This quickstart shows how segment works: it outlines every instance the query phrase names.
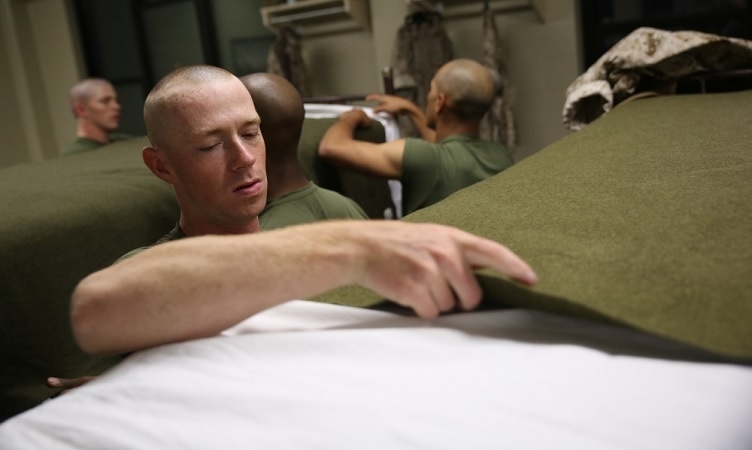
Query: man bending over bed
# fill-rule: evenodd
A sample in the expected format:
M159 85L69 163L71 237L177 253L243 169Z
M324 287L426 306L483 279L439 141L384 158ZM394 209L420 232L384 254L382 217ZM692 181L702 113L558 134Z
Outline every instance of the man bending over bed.
M511 154L503 144L487 142L479 138L479 128L481 120L490 107L496 95L496 83L488 69L473 60L457 59L447 63L438 70L431 82L425 114L412 102L398 96L372 95L366 98L381 103L373 110L397 114L407 114L421 134L422 139L414 138L401 139L379 144L353 139L355 128L369 126L371 120L361 109L354 109L341 115L325 134L320 143L318 154L332 164L360 171L367 175L400 180L402 184L403 212L407 214L440 201L454 192L502 171L514 164Z
M173 186L181 211L179 226L188 238L166 242L149 248L83 279L72 295L71 316L74 334L81 348L90 353L122 353L162 344L213 336L264 309L292 299L307 298L346 284L359 284L414 310L418 316L428 319L455 308L470 309L477 307L482 293L472 269L486 266L525 284L534 284L537 276L527 264L503 245L450 227L433 224L351 220L314 223L261 232L258 217L266 202L265 144L259 128L260 120L248 91L239 79L223 69L210 66L189 66L170 73L156 85L145 100L144 115L150 146L143 150L143 160L155 175Z

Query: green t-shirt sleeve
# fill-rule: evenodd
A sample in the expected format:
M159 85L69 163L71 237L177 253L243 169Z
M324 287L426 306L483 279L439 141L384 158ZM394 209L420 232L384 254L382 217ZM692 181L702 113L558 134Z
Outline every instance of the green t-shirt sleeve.
M421 139L407 138L405 144L403 158L401 182L402 186L403 213L408 214L419 208L424 199L429 197L442 175L441 167L436 145Z
M177 223L174 228L167 234L165 235L156 242L150 246L142 247L134 249L125 254L116 260L113 264L118 263L135 255L147 249L159 244L166 242L187 238L187 236L180 226Z
M130 251L122 256L116 260L113 264L116 264L137 254L151 247L141 247Z

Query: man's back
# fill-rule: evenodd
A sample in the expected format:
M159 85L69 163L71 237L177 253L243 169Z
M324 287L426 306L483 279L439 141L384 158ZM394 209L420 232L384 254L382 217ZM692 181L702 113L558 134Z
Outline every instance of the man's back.
M459 190L498 173L512 166L514 161L508 149L501 144L484 141L478 138L464 135L450 136L435 144L419 139L406 139L402 165L403 211L407 214L431 205Z
M339 219L368 219L367 215L358 204L351 199L336 192L321 188L310 181L305 187L269 201L259 217L262 230L269 230L294 225L324 220Z
M454 192L500 172L513 164L512 155L503 145L486 142L477 138L481 121L491 105L498 90L495 79L487 68L475 61L464 59L457 59L444 64L432 78L424 112L413 103L395 95L371 95L368 99L380 102L374 111L392 114L406 114L420 132L422 139L398 139L379 144L365 142L353 139L355 128L369 126L370 118L360 110L354 109L341 114L336 122L327 130L319 145L318 154L332 164L360 171L369 175L390 179L401 179L403 186L403 213L407 214L441 200Z

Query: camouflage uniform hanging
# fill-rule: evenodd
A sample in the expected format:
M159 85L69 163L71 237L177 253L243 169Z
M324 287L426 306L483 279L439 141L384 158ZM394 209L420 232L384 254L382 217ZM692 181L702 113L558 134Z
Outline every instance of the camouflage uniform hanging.
M397 34L393 49L392 60L394 87L398 94L412 101L422 109L425 108L427 95L430 89L430 82L437 70L445 63L453 58L452 44L443 28L441 15L426 2L417 1L410 3L409 12ZM417 131L409 120L398 118L402 136L418 136Z
M510 102L510 95L509 82L506 71L506 67L501 56L501 44L498 34L493 11L486 4L483 14L483 56L482 63L491 70L497 82L497 95L489 111L484 117L480 125L480 137L488 141L502 143L512 152L516 149L516 135L514 117Z
M291 27L285 27L279 31L276 42L271 46L267 60L267 72L281 76L291 82L297 89L302 97L310 97L311 93L310 82L302 55L302 50L300 36Z

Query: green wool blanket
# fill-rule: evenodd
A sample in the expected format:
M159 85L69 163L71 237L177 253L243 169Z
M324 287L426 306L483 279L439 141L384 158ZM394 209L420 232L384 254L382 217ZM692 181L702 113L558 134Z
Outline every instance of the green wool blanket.
M171 187L154 176L143 163L140 151L147 142L144 137L115 143L97 150L36 163L22 164L0 170L0 203L4 212L0 215L0 361L0 421L37 404L55 392L44 384L48 376L72 377L96 374L118 361L118 357L97 357L85 354L77 347L72 334L69 317L70 296L77 283L88 274L108 266L125 253L135 248L152 244L174 226L180 214Z
M752 360L752 91L732 93L647 98L623 104L575 134L571 134L498 175L463 190L433 206L409 215L404 220L452 225L505 244L532 264L539 276L539 285L530 289L515 284L494 273L480 272L485 305L530 308L622 324L735 359ZM360 287L347 287L323 295L313 300L371 307L384 299Z

